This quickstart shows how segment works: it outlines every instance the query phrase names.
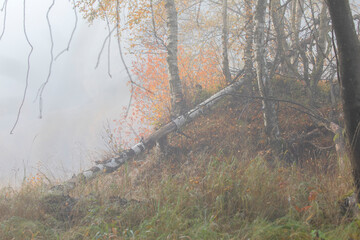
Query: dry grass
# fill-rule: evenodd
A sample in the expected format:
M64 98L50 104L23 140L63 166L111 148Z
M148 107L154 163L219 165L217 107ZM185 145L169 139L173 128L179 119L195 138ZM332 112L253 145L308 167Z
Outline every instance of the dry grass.
M360 239L360 228L357 220L345 217L340 212L340 201L352 188L352 181L349 166L342 177L337 172L334 150L321 150L304 145L300 150L304 153L295 161L285 161L273 153L262 140L262 122L259 107L255 102L244 112L242 106L224 102L216 113L204 117L183 130L190 139L184 136L172 136L169 140L176 149L165 158L154 150L136 161L126 164L112 174L101 176L74 189L70 197L77 200L73 207L71 201L64 205L46 196L45 185L41 179L28 182L18 191L7 189L0 190L0 239L208 239ZM305 131L307 127L313 127L307 119L303 119L297 124L289 124L284 122L282 131L284 135ZM330 144L332 137L326 134L313 139L318 144ZM279 117L281 121L296 121L295 113L288 113L288 119ZM66 210L71 204L71 212Z

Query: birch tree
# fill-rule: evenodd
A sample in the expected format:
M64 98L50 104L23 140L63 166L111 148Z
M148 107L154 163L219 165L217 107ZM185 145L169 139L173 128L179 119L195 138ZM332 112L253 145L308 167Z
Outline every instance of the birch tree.
M225 77L226 82L230 82L231 80L231 76L229 67L228 50L228 40L229 36L228 31L228 16L227 14L228 2L227 0L223 0L222 7L222 20L223 24L222 31L222 35L223 55L223 73Z
M326 79L330 82L333 76L332 72L335 70L333 55L331 55L331 49L332 45L330 35L330 29L328 23L328 18L327 7L320 1L292 1L287 4L281 5L281 0L271 0L271 16L277 42L276 47L276 55L279 56L279 63L281 67L278 72L283 75L296 78L304 83L311 105L316 105L316 101L319 92L318 85L321 79Z
M243 56L244 66L244 74L245 80L247 87L247 91L252 95L253 95L252 86L252 82L253 80L255 75L253 71L253 52L254 30L253 8L252 6L253 4L252 0L246 0L244 9L245 11L245 47Z
M178 61L178 21L177 12L174 0L166 0L165 6L167 15L167 23L169 34L168 32L167 59L169 75L169 80L171 99L171 108L172 116L175 117L179 115L184 112L185 108L185 103L182 90L182 86L179 74Z
M289 54L289 46L286 40L286 35L284 26L285 14L285 8L281 8L280 1L281 0L272 0L271 3L271 15L277 41L277 53L280 57L279 61L281 66L281 70L286 74L289 70L289 68L292 68L289 58L285 57L288 52ZM298 72L295 70L293 68L291 72Z
M256 28L255 29L255 51L256 69L258 86L260 95L263 99L262 101L263 109L264 120L265 132L270 142L279 139L280 134L277 117L277 113L275 107L275 102L266 99L272 96L272 91L268 74L268 70L266 64L266 53L265 34L266 30L265 19L267 3L267 0L259 0L257 3L255 17Z

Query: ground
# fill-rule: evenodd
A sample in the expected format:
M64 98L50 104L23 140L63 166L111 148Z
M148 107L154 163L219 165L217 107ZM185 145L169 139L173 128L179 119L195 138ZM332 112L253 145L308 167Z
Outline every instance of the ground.
M49 186L44 179L29 181L17 192L7 188L0 191L0 239L217 239L360 239L360 223L343 205L343 200L353 189L350 165L346 162L344 172L340 174L333 140L335 136L325 128L316 124L310 117L283 103L278 105L283 144L278 150L271 149L266 141L263 130L261 103L257 100L229 97L216 106L212 112L198 119L177 133L169 136L170 150L166 156L155 148L121 167L114 173L102 175L88 182L79 185L67 195L48 195ZM330 110L325 105L320 111L324 116Z

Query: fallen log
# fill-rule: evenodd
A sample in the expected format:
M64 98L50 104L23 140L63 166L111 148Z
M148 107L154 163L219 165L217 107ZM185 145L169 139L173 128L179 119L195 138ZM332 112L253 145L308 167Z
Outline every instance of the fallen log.
M74 188L79 181L86 181L91 179L101 173L109 173L113 172L125 163L133 159L137 155L143 152L147 149L151 149L159 139L166 136L170 133L178 130L196 118L203 114L224 97L230 95L240 88L244 84L244 79L239 79L241 75L241 71L234 79L230 85L216 93L186 113L174 119L162 127L140 142L129 149L125 150L119 154L119 156L100 162L91 168L81 173L60 185L58 185L52 188L53 191L57 191L66 192Z

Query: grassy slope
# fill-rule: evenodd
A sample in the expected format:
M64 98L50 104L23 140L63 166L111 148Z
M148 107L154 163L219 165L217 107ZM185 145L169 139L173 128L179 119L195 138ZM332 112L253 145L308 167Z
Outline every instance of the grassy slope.
M0 193L0 239L211 239L360 239L360 222L340 214L339 200L351 189L351 174L348 166L345 175L339 177L334 150L315 147L332 145L332 136L322 129L319 135L301 144L295 144L287 160L275 158L271 150L266 147L262 130L261 110L259 103L253 102L248 105L242 102L236 104L225 101L213 113L201 118L182 131L189 137L178 135L170 137L170 143L175 146L166 158L153 150L136 161L123 166L115 173L97 178L91 182L77 187L70 195L78 199L70 212L71 200L61 206L54 199L50 200L44 197L44 185L41 180L26 184L17 193L4 188ZM281 123L284 138L289 138L314 128L310 120L291 109L281 107L279 119ZM298 158L296 162L291 162L295 154Z

